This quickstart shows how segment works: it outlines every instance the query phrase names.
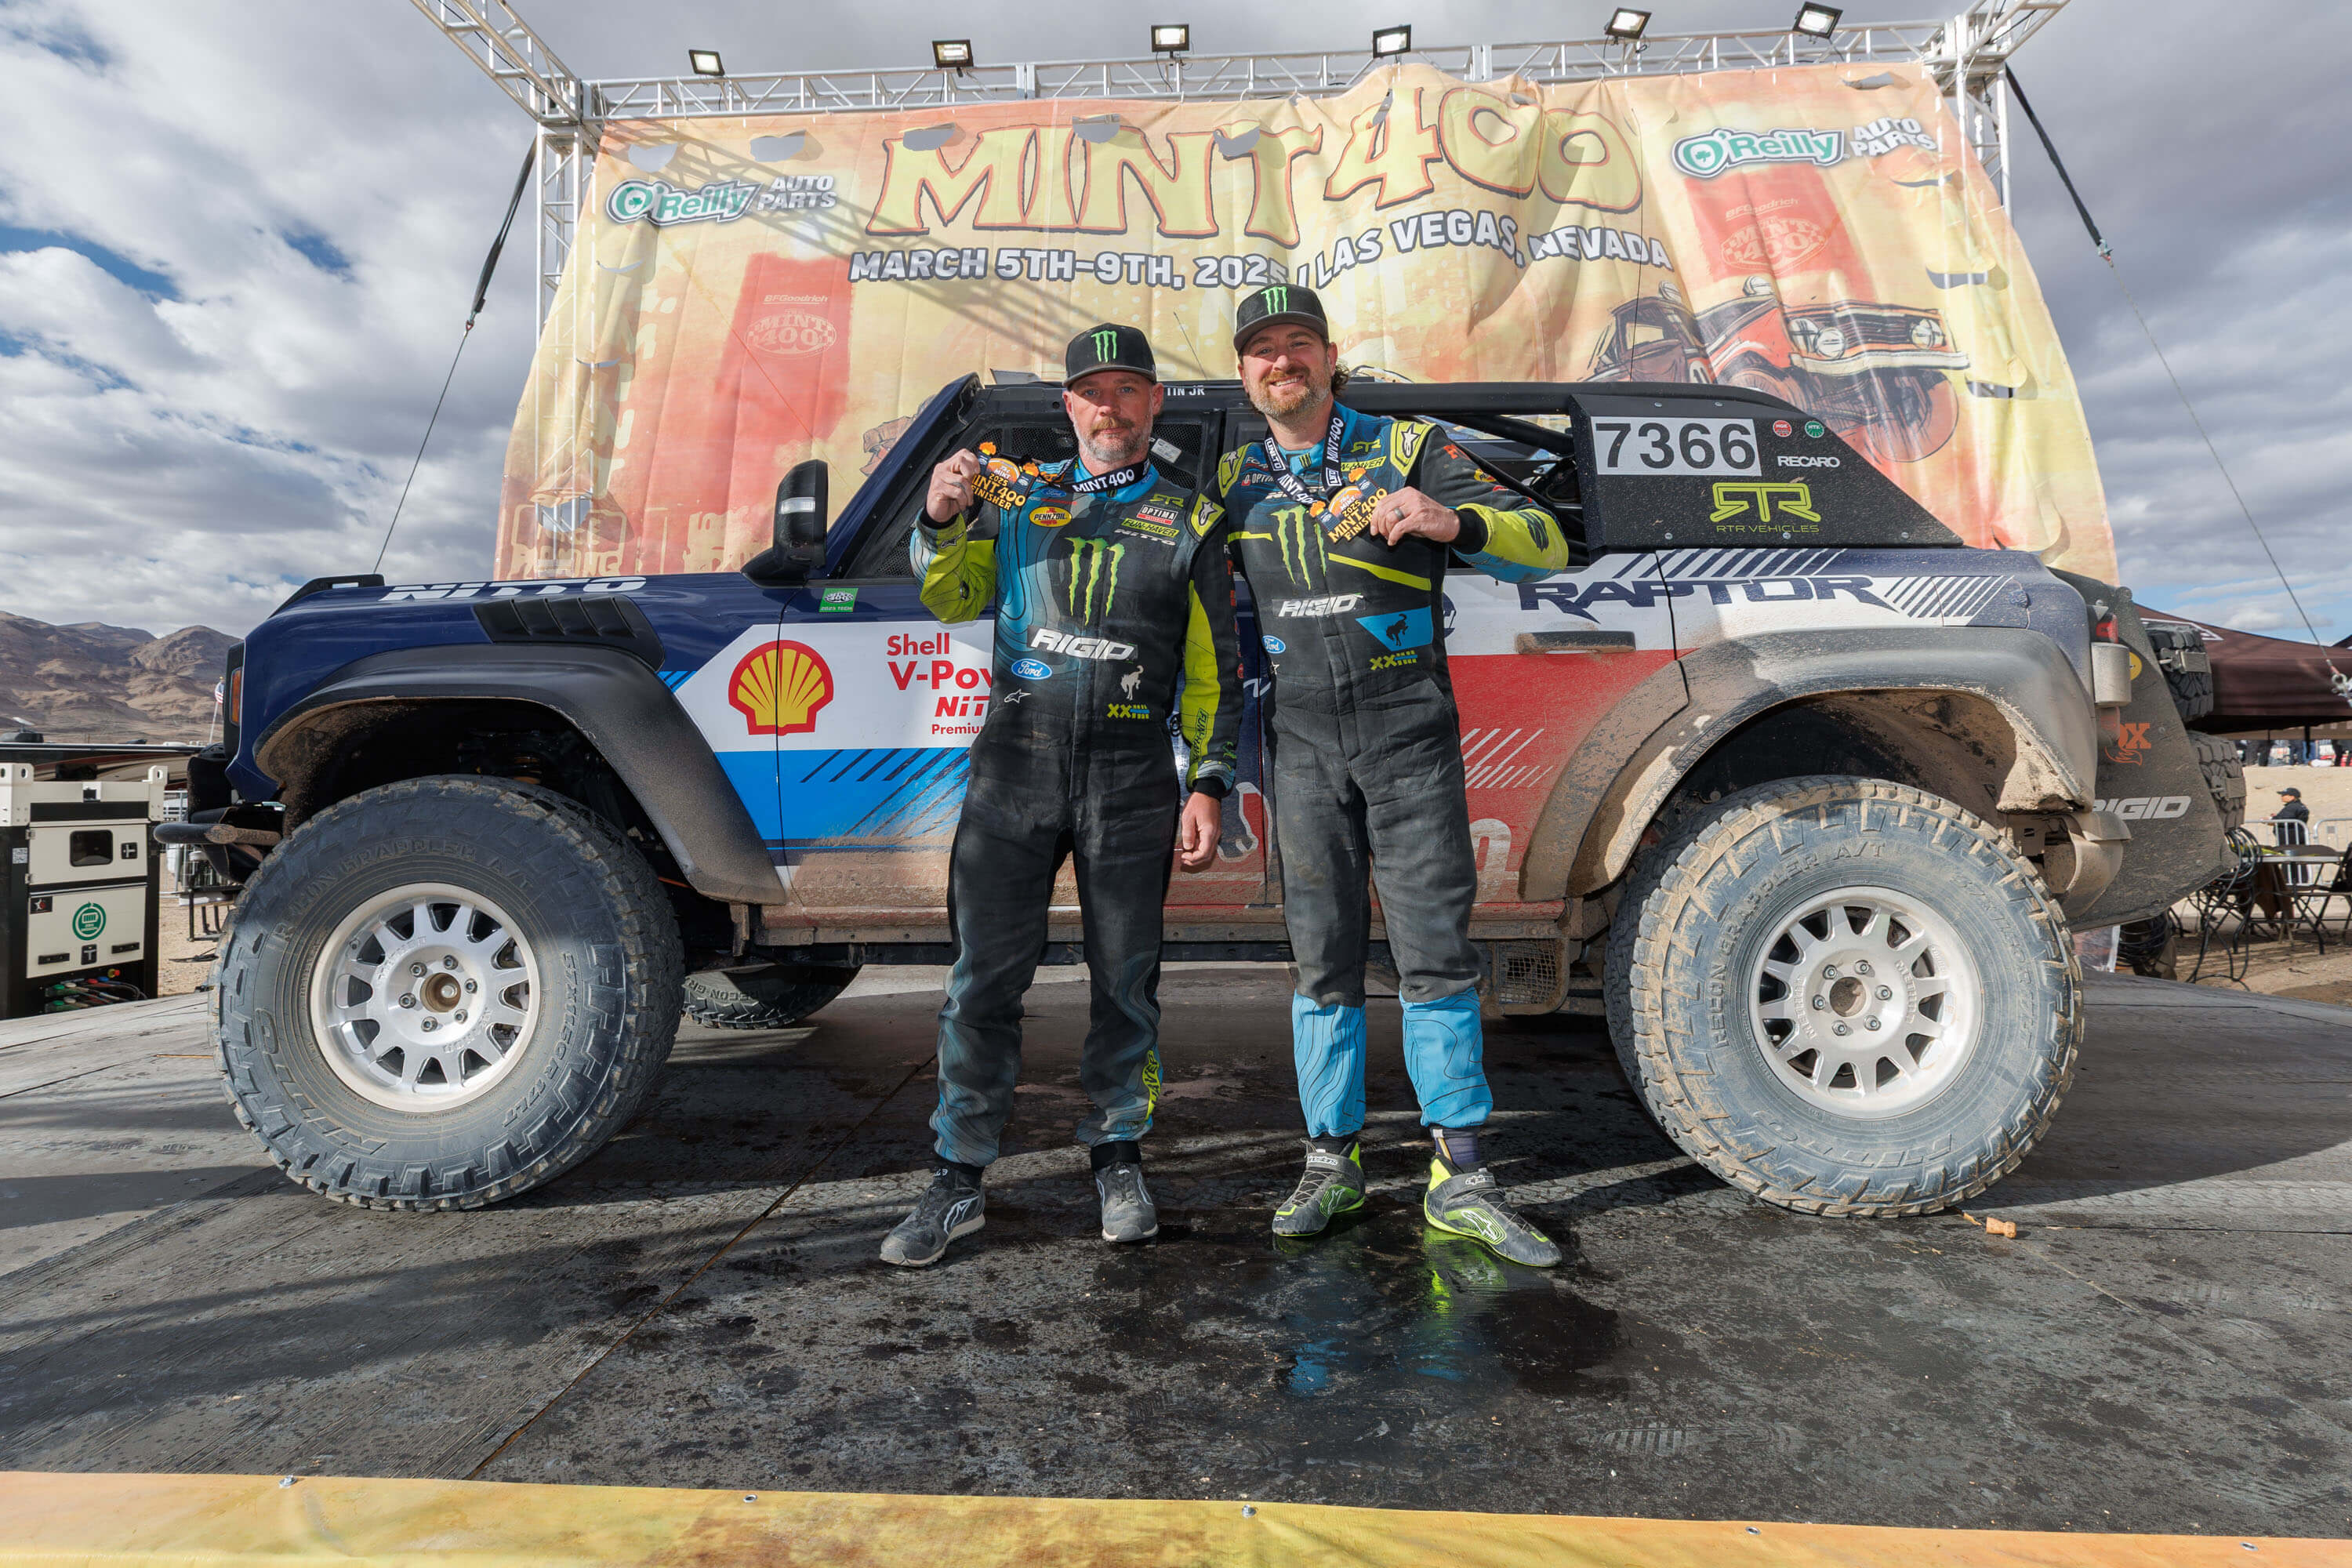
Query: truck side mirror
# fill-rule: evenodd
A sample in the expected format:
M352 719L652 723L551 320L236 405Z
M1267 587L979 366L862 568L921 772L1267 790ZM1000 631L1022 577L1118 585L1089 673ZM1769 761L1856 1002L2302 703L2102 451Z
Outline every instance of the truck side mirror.
M829 469L824 460L812 459L795 466L779 485L776 496L771 547L743 564L744 575L763 585L783 585L804 582L820 572L824 563L828 521Z

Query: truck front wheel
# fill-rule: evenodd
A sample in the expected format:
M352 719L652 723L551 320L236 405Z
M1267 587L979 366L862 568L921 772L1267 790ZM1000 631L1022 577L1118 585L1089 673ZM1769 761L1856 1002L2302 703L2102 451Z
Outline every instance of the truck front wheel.
M651 866L620 832L574 801L540 787L495 778L449 776L404 781L364 792L320 813L269 857L240 899L216 973L220 1057L236 1111L289 1175L324 1195L367 1207L409 1210L476 1208L541 1185L590 1156L641 1107L658 1077L679 1021L681 954L674 917Z
M1663 1130L1700 1164L1772 1204L1815 1214L1886 1216L1930 1212L1972 1197L2013 1169L2043 1134L2072 1078L2082 1031L2081 982L2063 917L2046 886L1998 830L1951 802L1909 786L1856 776L1779 780L1730 795L1687 816L1636 866L1613 926L1609 959L1611 1022L1621 1060Z

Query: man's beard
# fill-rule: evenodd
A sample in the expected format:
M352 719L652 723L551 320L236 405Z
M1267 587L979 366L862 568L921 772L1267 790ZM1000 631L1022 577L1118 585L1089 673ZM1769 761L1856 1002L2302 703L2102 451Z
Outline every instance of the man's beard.
M1149 444L1149 427L1125 426L1094 431L1079 436L1080 447L1089 470L1097 474L1109 472L1141 461Z
M1256 384L1249 393L1250 401L1259 413L1272 418L1286 418L1302 410L1313 407L1328 395L1328 381L1309 368L1295 379L1276 383L1270 378Z

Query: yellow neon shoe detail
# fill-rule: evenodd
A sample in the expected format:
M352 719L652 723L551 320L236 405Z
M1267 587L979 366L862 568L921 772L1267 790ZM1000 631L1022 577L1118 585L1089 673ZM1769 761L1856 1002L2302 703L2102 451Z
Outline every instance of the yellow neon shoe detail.
M1277 1235L1288 1237L1312 1236L1323 1230L1333 1217L1363 1206L1364 1186L1360 1145L1352 1143L1345 1156L1309 1146L1302 1176L1292 1195L1276 1211L1271 1226Z
M1425 1221L1434 1229L1481 1242L1507 1260L1538 1268L1556 1266L1561 1259L1560 1247L1503 1202L1499 1184L1486 1166L1465 1173L1454 1173L1441 1156L1433 1157L1423 1205Z

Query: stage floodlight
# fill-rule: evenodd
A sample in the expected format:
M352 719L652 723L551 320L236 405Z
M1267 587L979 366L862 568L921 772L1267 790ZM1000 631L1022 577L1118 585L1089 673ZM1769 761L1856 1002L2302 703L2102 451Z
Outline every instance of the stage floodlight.
M1807 37L1827 38L1833 33L1842 16L1842 8L1820 5L1808 4L1801 6L1792 26L1792 32Z
M1190 52L1189 25L1152 25L1150 29L1150 47L1156 53L1173 53Z
M1620 6L1614 10L1604 30L1606 37L1623 42L1640 41L1652 15L1649 11Z
M931 45L935 65L938 68L962 70L971 68L974 64L971 45L969 39L957 40L934 40Z
M689 66L695 74L707 77L724 77L725 72L721 57L719 51L707 49L688 49Z
M1371 53L1376 58L1385 58L1402 55L1410 51L1412 47L1412 29L1410 26L1378 28L1372 35Z

